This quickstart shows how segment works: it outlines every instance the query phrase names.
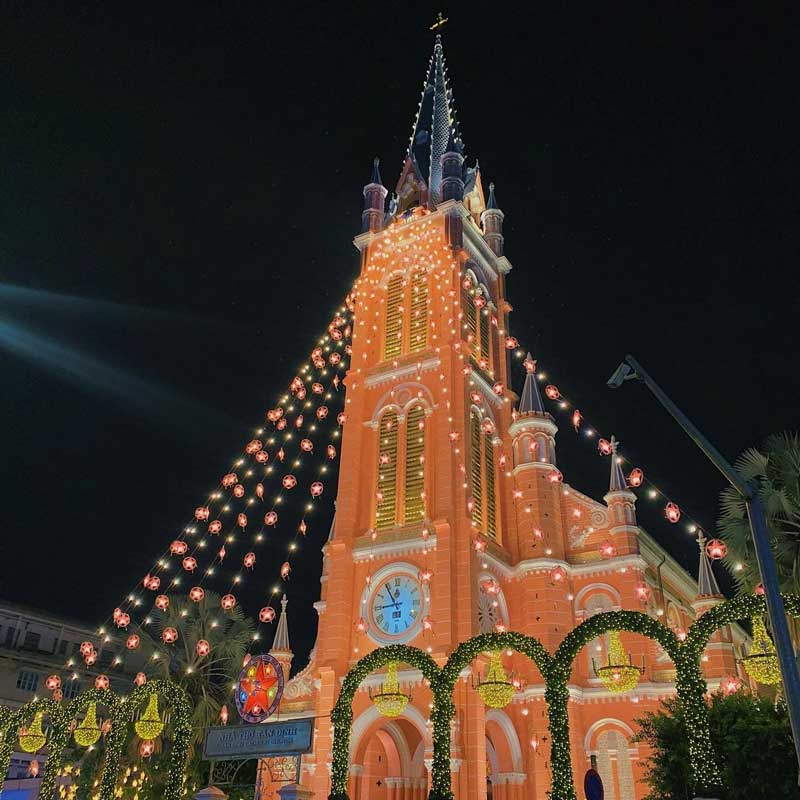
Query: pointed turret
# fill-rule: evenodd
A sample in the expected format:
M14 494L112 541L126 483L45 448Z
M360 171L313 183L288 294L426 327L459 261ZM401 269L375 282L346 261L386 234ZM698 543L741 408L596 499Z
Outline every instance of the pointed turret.
M425 182L431 202L435 204L440 200L442 188L442 157L448 150L448 139L452 136L456 147L463 149L456 119L452 93L448 85L446 65L440 35L437 35L433 54L429 63L418 111L413 125L411 138L407 153L406 165L397 192L401 198L406 194L402 186L409 172L408 167L411 161L418 178Z
M609 489L609 493L616 492L624 492L628 491L628 486L627 481L622 470L621 459L617 456L618 442L612 434L611 441L611 446L612 450Z
M362 232L377 232L383 228L385 201L388 190L383 186L379 169L379 159L375 156L370 183L363 188L364 208L362 215Z
M455 137L452 128L448 138L446 151L441 157L442 180L441 191L441 201L456 200L461 201L464 197L465 184L464 177L464 164L463 147L459 139Z
M544 414L545 412L541 396L539 392L535 375L536 362L532 357L530 353L528 353L523 363L526 370L526 376L518 410L519 414L527 414L531 413Z
M489 184L489 196L486 209L481 216L481 222L484 234L484 238L491 249L498 256L502 256L504 247L503 226L504 215L498 204L495 193L495 185L493 182Z
M700 553L698 572L698 578L697 599L717 598L722 599L723 596L720 590L712 569L711 562L706 552L705 547L707 541L702 532L698 538L698 542Z
M621 466L622 458L617 454L619 443L612 434L611 441L609 492L603 497L609 509L609 526L616 549L618 555L624 555L638 552L638 529L635 508L636 496L629 488Z
M283 666L284 674L284 679L288 682L293 655L289 641L288 628L288 622L286 610L288 603L285 593L281 600L281 612L270 652L279 662Z

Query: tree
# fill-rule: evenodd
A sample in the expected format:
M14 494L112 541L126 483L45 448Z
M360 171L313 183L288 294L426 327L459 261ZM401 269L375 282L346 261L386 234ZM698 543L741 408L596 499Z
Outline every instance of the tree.
M800 435L785 432L769 436L761 450L752 447L740 455L735 465L742 476L755 484L764 507L782 590L788 592L800 592ZM726 561L740 593L751 593L760 581L745 504L740 494L731 486L721 492L721 510L717 525L728 547Z
M722 771L724 790L720 800L749 800L760 797L779 797L785 800L799 800L800 794L797 785L797 766L785 704L754 696L744 691L730 695L712 694L709 707L709 724L712 741ZM693 797L688 768L688 751L680 702L674 698L663 702L661 711L648 713L636 722L641 728L636 740L650 745L651 754L645 761L646 779L651 788L646 800L686 800Z

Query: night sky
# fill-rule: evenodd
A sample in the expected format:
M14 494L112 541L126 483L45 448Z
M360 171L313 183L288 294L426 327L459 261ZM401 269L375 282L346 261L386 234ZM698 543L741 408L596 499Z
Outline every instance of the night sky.
M99 624L139 579L219 478L287 384L356 275L361 192L376 154L390 190L398 177L432 44L428 28L438 8L426 3L253 3L69 4L16 2L2 24L3 94L0 134L0 413L2 421L0 596ZM733 456L775 431L798 428L797 320L800 309L798 198L798 18L772 4L563 4L557 10L487 3L446 8L445 52L469 163L479 156L485 185L493 179L506 220L506 253L515 267L508 280L512 330L593 424L621 439L624 451L711 531L723 481L640 385L611 392L604 383L626 352L634 353L726 455ZM289 585L291 633L301 665L314 634L321 543L328 531L318 514ZM607 464L560 419L559 457L566 480L599 499L607 486ZM683 563L695 568L695 548L683 526L671 526L643 499L639 519ZM278 546L250 579L249 611L254 613L284 551Z

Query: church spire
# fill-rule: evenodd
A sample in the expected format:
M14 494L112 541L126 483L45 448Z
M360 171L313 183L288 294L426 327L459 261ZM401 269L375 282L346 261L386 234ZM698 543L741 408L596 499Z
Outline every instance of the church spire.
M609 492L615 492L628 491L628 487L626 479L622 470L621 462L617 455L617 451L619 443L612 434L610 442L611 446L611 462L610 473Z
M436 203L441 197L442 168L441 158L448 150L448 141L452 135L453 149L458 148L458 152L463 152L463 145L461 141L453 103L453 96L448 84L447 72L441 39L441 35L437 33L434 51L429 63L424 86L407 153L408 157L413 161L420 176L427 184L431 200Z
M520 414L535 413L544 414L545 411L540 393L536 382L535 373L536 362L532 357L530 353L528 353L523 363L526 370L526 376L518 410Z
M284 594L281 600L281 612L275 634L271 650L272 653L292 653L289 642L288 629L288 623L286 609L288 602L286 595Z

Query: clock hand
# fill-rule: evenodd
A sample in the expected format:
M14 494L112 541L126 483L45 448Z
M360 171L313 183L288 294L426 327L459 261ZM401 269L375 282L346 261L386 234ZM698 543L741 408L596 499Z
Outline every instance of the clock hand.
M384 609L390 607L397 607L400 605L401 601L398 600L393 603L387 604L379 607L379 609Z

